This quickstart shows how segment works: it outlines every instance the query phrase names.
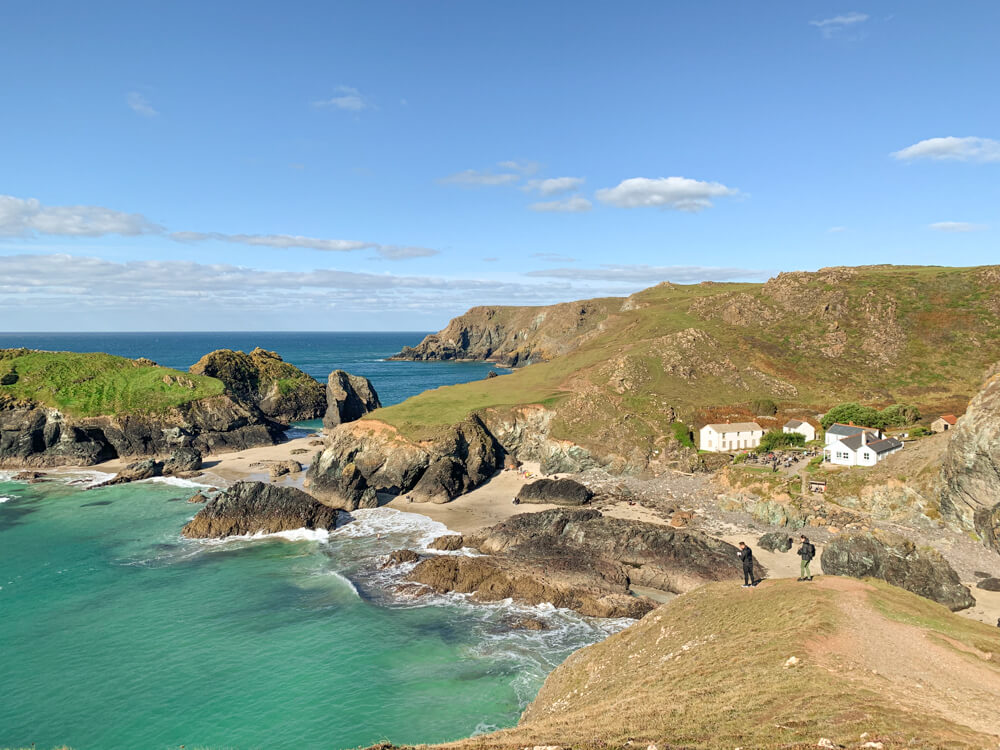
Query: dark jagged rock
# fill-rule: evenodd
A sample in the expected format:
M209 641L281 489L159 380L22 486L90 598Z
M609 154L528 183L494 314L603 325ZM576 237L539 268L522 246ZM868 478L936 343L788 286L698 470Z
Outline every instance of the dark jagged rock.
M326 401L327 405L323 420L324 428L331 429L340 424L356 421L366 414L382 406L377 393L369 380L365 377L352 375L342 370L335 370L329 375L326 387Z
M478 417L474 415L449 429L435 441L425 444L417 444L403 437L396 429L375 420L364 420L339 426L330 432L325 448L311 465L307 477L307 486L326 501L348 510L377 505L377 492L398 495L409 493L411 499L418 502L445 502L482 484L503 466L505 453L502 447Z
M202 504L208 501L209 498L200 491L194 494L187 499L187 502L192 503L197 503Z
M441 551L455 551L461 549L464 545L463 535L446 535L437 538L431 542L428 548Z
M941 503L942 514L965 530L976 532L987 546L1000 553L1000 364L993 367L980 391L971 401L966 412L951 431L941 473L942 482Z
M593 492L584 485L574 480L565 478L561 479L540 479L522 487L517 495L517 503L525 503L552 504L570 506L578 506L588 504L593 497Z
M415 551L407 549L400 549L390 553L384 567L389 567L409 563L414 563L420 561L420 555Z
M339 512L298 489L259 482L238 482L208 502L182 530L182 535L191 538L221 538L229 536L279 532L300 529L336 529Z
M248 353L231 350L217 350L206 355L190 368L190 373L210 376L222 381L228 394L245 404L257 408L268 418L283 424L322 417L326 409L325 389L321 384L293 365L284 361L277 353L258 348Z
M490 379L498 377L499 375L496 371L492 370L491 370L486 374L486 379Z
M878 531L862 533L842 533L826 545L821 556L821 566L824 574L849 576L857 578L877 578L942 604L955 612L975 605L975 599L966 587L962 585L956 572L940 553L930 549L919 549L910 541L898 535L886 532Z
M1000 592L1000 578L990 577L978 581L976 586L978 589L995 592Z
M125 466L111 479L91 487L93 489L144 480L160 476L163 474L164 463L150 458L133 462Z
M298 461L290 459L269 464L268 469L271 479L275 479L290 474L301 472L303 467Z
M164 475L176 475L184 473L199 471L202 467L203 461L203 457L201 452L195 448L187 447L176 449L165 462L162 470Z
M537 618L529 617L521 617L508 622L511 629L518 630L545 631L550 629L548 625L543 621Z
M793 539L784 532L776 531L774 532L768 532L761 536L758 541L758 547L765 550L773 552L788 552L793 545Z

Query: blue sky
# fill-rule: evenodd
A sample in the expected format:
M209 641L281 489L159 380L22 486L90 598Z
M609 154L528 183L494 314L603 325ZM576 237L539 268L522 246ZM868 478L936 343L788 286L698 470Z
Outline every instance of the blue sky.
M2 330L427 330L474 304L537 304L632 291L663 281L764 279L778 271L879 263L986 264L1000 259L1000 97L996 97L998 3L652 2L613 3L333 2L0 2L0 313Z

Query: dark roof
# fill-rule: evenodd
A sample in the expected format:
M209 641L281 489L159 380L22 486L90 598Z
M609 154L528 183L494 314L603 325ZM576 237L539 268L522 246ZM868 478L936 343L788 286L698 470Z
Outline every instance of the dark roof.
M902 447L903 444L895 438L885 438L885 439L870 443L866 446L879 454L883 453Z
M791 428L795 428L801 426L806 423L801 420L791 419L783 426Z
M863 431L864 428L836 423L829 427L826 431L828 434L839 435L845 435L843 436L859 434Z
M862 432L859 432L848 437L841 439L839 442L853 451L858 450L861 446L862 436ZM867 445L870 446L877 442L886 442L884 441L879 441L877 435L869 432Z

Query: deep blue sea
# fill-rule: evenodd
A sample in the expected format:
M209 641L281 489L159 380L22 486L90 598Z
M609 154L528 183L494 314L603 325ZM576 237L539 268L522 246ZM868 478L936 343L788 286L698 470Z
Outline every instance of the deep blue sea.
M198 509L184 501L195 486L182 480L154 481L89 490L84 487L100 477L91 472L65 475L40 485L15 482L11 471L0 472L0 747L69 747L79 750L175 750L179 747L296 750L353 748L387 740L397 743L441 742L514 724L549 672L573 651L625 626L621 621L596 620L553 608L474 604L459 596L405 597L393 589L404 569L381 569L380 562L394 548L422 549L446 528L420 515L383 508L355 512L353 521L336 530L221 541L185 540L178 532ZM420 339L423 334L201 333L197 334L1 334L0 346L107 352L130 357L144 356L183 370L211 349L266 347L320 379L337 367L370 377L387 405L427 388L484 377L488 364L384 362L383 358ZM529 613L548 622L548 631L512 630L511 619Z

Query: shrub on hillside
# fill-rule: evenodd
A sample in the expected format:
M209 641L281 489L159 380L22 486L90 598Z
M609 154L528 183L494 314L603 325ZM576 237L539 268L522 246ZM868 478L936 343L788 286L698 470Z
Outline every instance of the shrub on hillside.
M796 433L787 433L775 430L767 433L763 436L759 447L760 451L764 452L776 450L784 448L801 447L805 446L805 438L802 434Z
M867 407L853 402L847 402L834 407L823 416L821 424L824 429L828 429L833 423L840 423L847 424L852 423L856 425L880 429L885 427L885 420L881 412L871 407Z
M902 427L914 424L921 419L921 413L917 407L909 404L892 404L884 409L881 413L886 422L886 426L895 427Z
M772 416L776 414L778 410L778 406L775 401L768 399L755 399L749 403L749 408L752 413L757 416Z

